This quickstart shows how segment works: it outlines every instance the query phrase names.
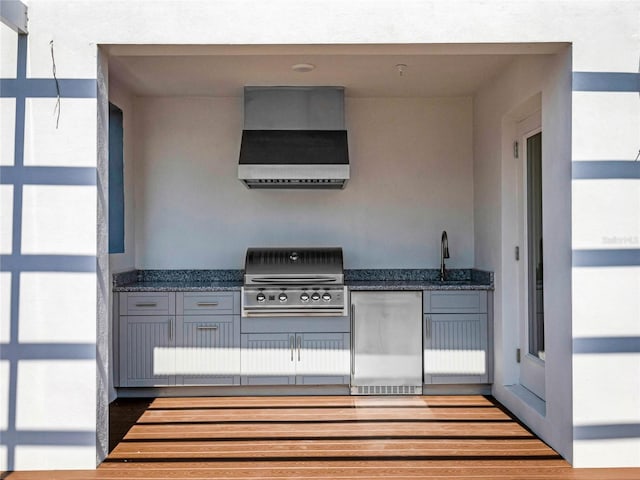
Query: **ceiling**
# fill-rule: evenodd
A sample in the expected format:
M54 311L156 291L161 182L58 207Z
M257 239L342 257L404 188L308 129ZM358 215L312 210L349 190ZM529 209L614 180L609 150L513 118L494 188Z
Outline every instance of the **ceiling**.
M121 83L137 96L202 96L241 97L243 85L273 86L280 85L320 85L343 86L347 97L426 97L471 95L484 83L496 75L519 54L549 54L558 47L554 44L506 44L497 46L434 46L388 45L344 46L340 48L328 45L296 46L198 46L106 46L109 55L109 71L111 80ZM316 67L313 71L305 73L294 72L291 66L300 63L311 63ZM407 65L402 76L397 68L398 63Z

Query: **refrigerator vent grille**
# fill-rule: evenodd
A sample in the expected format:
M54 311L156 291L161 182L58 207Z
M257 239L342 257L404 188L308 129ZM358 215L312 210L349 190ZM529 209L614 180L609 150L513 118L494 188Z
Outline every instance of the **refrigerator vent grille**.
M373 385L369 386L365 385L356 387L356 392L351 392L360 395L422 395L422 386L400 385L387 386Z

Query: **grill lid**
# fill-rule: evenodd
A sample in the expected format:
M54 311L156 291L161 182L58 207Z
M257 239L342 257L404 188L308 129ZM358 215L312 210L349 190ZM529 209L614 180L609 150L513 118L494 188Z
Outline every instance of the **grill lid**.
M343 262L342 249L338 247L324 247L320 248L300 247L287 247L285 248L249 248L246 253L245 266L245 284L252 283L262 283L288 279L293 280L299 278L301 283L308 283L312 278L320 283L324 283L330 278L332 283L342 283L343 275Z

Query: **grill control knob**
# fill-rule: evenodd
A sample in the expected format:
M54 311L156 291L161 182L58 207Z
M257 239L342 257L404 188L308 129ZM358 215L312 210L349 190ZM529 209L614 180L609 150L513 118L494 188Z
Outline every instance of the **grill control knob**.
M305 293L302 293L300 296L300 300L303 302L308 302L310 297L309 298L309 294Z
M313 301L319 301L320 299L320 294L318 292L314 292L311 297Z
M263 293L259 293L256 298L259 303L264 303L266 301L266 297Z
M330 301L332 297L331 297L330 293L326 292L322 295L322 299L326 302L328 302Z
M284 293L280 293L278 297L280 302L286 302L288 298L286 294Z

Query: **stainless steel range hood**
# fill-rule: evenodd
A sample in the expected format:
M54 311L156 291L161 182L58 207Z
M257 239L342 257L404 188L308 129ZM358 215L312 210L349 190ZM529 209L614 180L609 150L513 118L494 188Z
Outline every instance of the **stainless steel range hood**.
M275 188L340 189L344 187L349 178L349 162L346 131L344 127L344 89L340 87L244 87L244 124L237 177L249 188Z

